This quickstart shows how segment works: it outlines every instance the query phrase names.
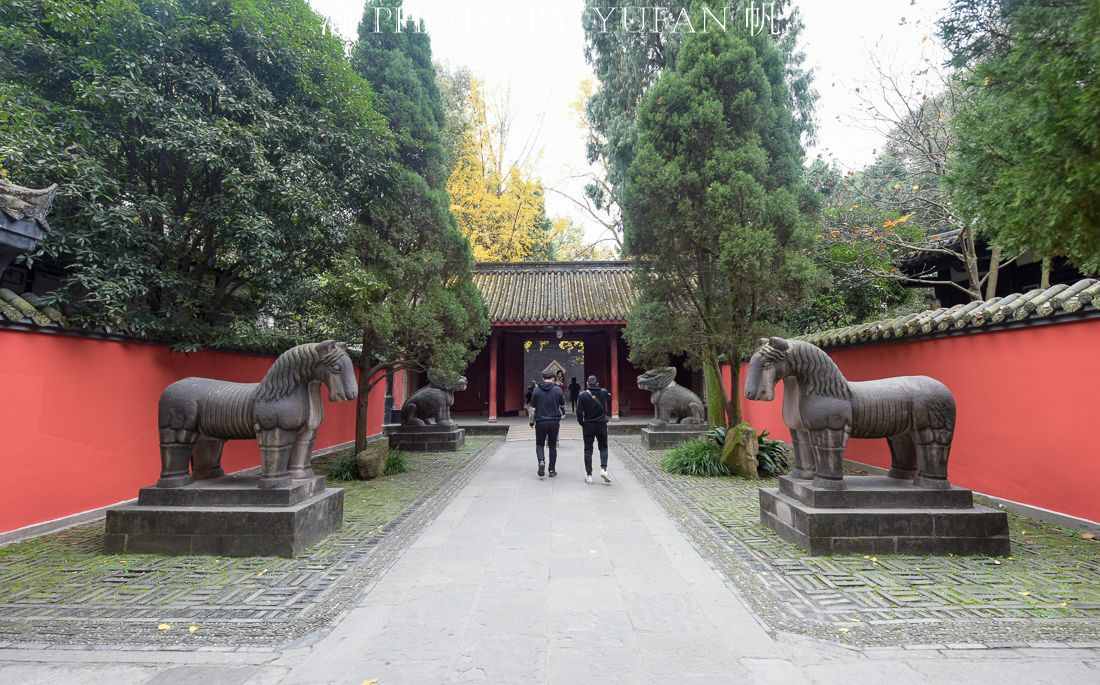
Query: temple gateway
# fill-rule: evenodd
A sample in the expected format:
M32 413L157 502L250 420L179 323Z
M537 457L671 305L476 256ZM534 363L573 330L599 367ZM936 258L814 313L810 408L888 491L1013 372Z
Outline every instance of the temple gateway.
M574 376L582 386L587 375L594 374L611 393L613 417L652 415L649 393L637 387L637 378L643 371L629 362L629 349L622 335L635 295L631 279L631 263L623 261L531 263L478 263L473 277L484 298L492 327L488 342L465 372L469 389L455 395L454 413L460 416L479 416L495 422L499 417L523 414L525 387L549 366L564 369L567 386ZM701 382L678 362L677 383L701 391Z

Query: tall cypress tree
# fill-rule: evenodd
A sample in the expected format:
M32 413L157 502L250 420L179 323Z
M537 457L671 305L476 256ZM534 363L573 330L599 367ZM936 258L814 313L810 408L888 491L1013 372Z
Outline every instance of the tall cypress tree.
M395 25L402 9L402 0L368 0L352 56L354 68L373 85L379 111L386 117L396 142L397 161L384 183L384 190L360 216L353 254L348 255L331 281L330 293L343 302L362 329L361 381L365 386L360 395L357 423L357 451L365 447L368 391L381 370L401 368L434 369L445 375L457 375L471 359L489 329L484 306L472 280L472 257L468 243L457 229L446 188L446 165L441 133L445 120L431 55L430 39L422 24L410 19Z
M672 69L666 69L643 98L638 111L634 155L627 170L623 198L627 253L638 260L640 300L626 331L633 359L651 363L685 349L711 380L707 391L714 397L718 358L724 355L732 367L734 394L725 398L725 417L711 415L712 421L739 424L741 415L737 394L738 360L750 352L756 337L781 322L783 311L798 302L817 276L807 252L814 198L803 178L801 132L796 103L787 82L783 52L770 36L733 31L685 35Z

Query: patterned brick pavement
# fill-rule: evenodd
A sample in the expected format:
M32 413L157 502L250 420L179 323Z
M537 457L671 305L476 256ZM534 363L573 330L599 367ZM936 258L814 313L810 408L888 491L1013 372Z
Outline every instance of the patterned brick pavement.
M1100 646L1100 543L1082 540L1077 532L1009 514L1013 553L1009 558L841 555L812 558L759 524L757 488L773 484L729 478L701 478L671 475L659 468L660 452L647 452L635 438L615 441L628 467L648 487L702 553L711 560L770 628L858 645L1036 646Z
M500 441L472 437L460 453L406 455L410 471L370 482L334 483L345 490L345 522L341 532L324 540L300 558L161 557L150 555L103 555L102 550L102 520L0 549L0 643L11 641L15 646L94 645L98 648L141 645L184 649L276 645L298 638L325 626L378 578L408 544L470 478Z

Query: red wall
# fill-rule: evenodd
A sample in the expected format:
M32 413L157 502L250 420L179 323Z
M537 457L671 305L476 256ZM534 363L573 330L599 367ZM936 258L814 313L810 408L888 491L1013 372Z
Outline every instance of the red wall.
M954 392L958 408L957 427L949 464L951 482L996 496L1100 523L1100 441L1091 433L1100 423L1100 320L1089 320L921 341L889 343L832 349L828 351L849 380L866 380L901 375L927 375L941 380ZM772 403L741 400L746 420L782 439L790 441L781 417L782 384ZM846 454L850 459L885 468L890 459L886 440L851 440Z
M203 376L245 382L259 382L275 357L221 352L175 353L166 346L0 330L0 390L3 400L0 423L0 533L136 497L139 488L156 482L160 467L157 428L157 404L161 393L168 384L186 376ZM325 418L316 438L318 449L354 440L355 402L329 403L326 397ZM228 442L223 453L223 467L228 472L259 465L259 452L255 441ZM385 383L377 383L371 394L369 432L380 433Z

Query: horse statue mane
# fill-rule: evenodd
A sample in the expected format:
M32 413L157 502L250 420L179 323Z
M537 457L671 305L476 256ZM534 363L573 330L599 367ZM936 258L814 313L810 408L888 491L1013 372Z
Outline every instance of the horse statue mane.
M822 349L808 342L778 338L762 338L760 342L761 346L758 352L764 360L774 363L786 360L794 368L798 369L800 381L806 384L806 390L816 395L846 399L850 399L850 388L848 382L834 361Z
M321 384L327 386L330 401L354 400L359 392L353 364L344 344L331 341L299 345L281 354L259 383L243 383L195 377L183 379L168 386L160 398L158 414L162 467L157 487L181 487L196 479L216 478L225 475L220 463L225 440L255 438L259 443L262 461L261 488L285 487L293 479L313 477L310 460L316 432L323 418L323 405L319 389Z
M325 343L302 344L288 350L278 357L256 388L256 401L276 401L285 397L295 390L303 381L303 374L307 375L313 364L330 365L339 363L341 357L346 357L346 346L341 343L329 345Z
M843 458L848 438L887 438L892 456L891 478L912 479L917 486L938 489L948 489L947 466L956 418L955 400L949 389L939 381L925 376L907 376L860 382L847 382L836 363L822 350L809 342L773 337L761 340L748 365L744 396L750 400L772 401L775 387L780 381L784 383L783 418L791 433L795 456L794 478L814 479L815 488L843 489Z

